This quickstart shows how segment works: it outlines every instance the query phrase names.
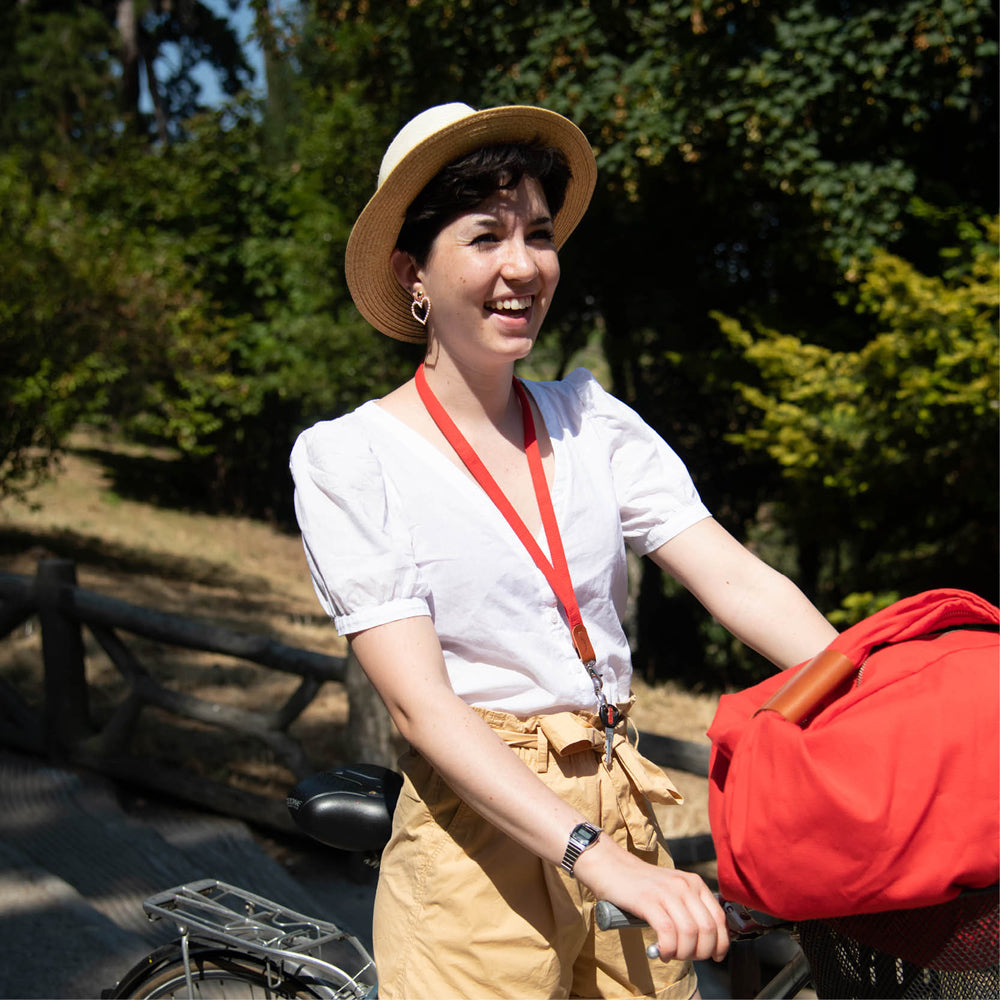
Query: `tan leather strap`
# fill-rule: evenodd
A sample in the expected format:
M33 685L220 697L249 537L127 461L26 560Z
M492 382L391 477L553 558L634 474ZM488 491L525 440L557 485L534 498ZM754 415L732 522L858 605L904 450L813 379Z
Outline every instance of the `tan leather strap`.
M754 714L772 710L794 724L800 725L816 711L836 690L856 672L858 666L843 653L826 648L818 654L764 703Z

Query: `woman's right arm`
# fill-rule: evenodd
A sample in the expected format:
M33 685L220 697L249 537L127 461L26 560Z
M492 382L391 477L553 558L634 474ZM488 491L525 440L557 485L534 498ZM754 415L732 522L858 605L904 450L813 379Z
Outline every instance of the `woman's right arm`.
M522 843L533 843L535 852L557 863L562 856L568 831L580 820L577 812L548 790L493 732L485 721L455 694L449 682L439 642L429 617L412 617L369 629L351 636L353 651L386 705L403 738L432 763L453 790L475 810Z
M562 859L571 829L585 818L548 788L451 688L438 638L428 616L399 620L354 634L350 639L357 658L386 705L401 735L434 766L454 792L489 822L535 854L556 865ZM723 917L704 881L689 873L659 869L635 858L604 836L576 862L576 875L591 891L645 918L657 932L662 958L721 958L729 944Z

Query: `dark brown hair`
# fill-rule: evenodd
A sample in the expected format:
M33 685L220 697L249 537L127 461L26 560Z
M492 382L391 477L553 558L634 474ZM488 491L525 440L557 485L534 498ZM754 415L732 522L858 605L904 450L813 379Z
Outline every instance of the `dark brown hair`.
M426 185L409 206L396 243L397 249L410 253L419 267L425 264L432 244L441 229L463 212L471 210L499 190L516 188L524 176L536 178L541 186L553 220L562 206L571 173L567 160L560 149L537 142L484 146L447 165Z

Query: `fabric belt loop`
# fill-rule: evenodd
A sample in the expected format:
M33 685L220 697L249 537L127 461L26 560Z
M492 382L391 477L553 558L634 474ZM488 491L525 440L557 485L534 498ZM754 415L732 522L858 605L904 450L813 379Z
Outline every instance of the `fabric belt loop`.
M545 773L548 769L549 749L548 741L546 735L540 727L536 732L537 739L536 750L536 772L539 774Z
M601 761L595 776L601 787L601 824L608 831L622 825L627 828L634 843L640 850L650 850L656 838L656 826L650 822L651 804L681 804L683 797L663 771L637 753L627 738L627 728L623 727L614 733L612 753L619 766L610 769L602 765L607 735L595 728L596 719L593 715L576 712L561 712L521 720L500 711L472 707L510 748L523 751L526 764L534 758L537 774L548 772L552 760L580 753L596 753ZM623 708L627 714L630 703Z

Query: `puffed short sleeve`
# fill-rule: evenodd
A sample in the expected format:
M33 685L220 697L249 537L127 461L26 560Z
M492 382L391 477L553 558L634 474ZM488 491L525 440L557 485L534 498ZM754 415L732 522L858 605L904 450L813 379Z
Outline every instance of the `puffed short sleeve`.
M651 552L695 523L712 515L703 503L684 463L671 447L631 408L604 390L594 377L584 369L577 369L566 378L578 394L585 418L594 425L607 450L619 509L623 534L631 549L641 555Z
M322 606L334 621L339 634L344 635L392 621L429 614L428 593L415 564L409 532L401 510L401 501L357 425L356 413L336 420L320 423L299 435L291 454L290 467L295 487L295 509L313 582Z

